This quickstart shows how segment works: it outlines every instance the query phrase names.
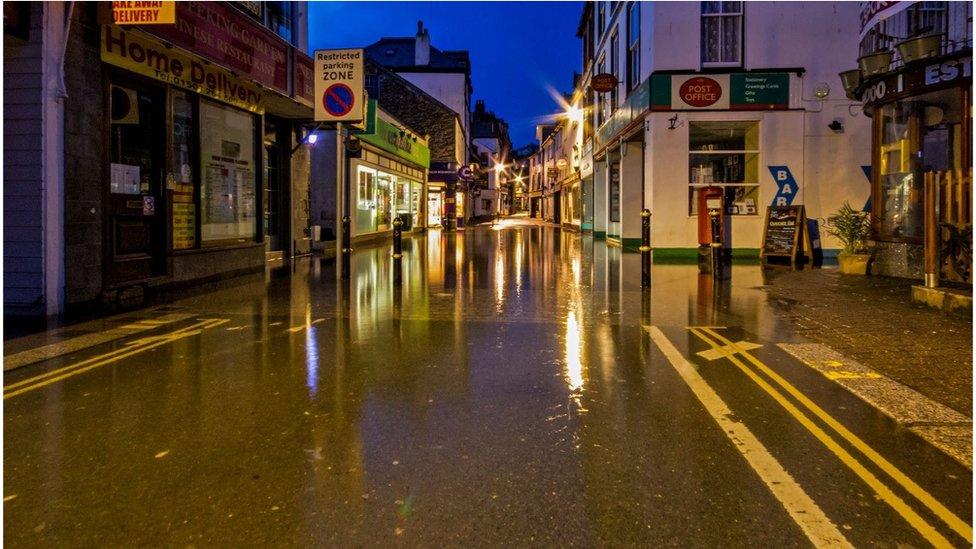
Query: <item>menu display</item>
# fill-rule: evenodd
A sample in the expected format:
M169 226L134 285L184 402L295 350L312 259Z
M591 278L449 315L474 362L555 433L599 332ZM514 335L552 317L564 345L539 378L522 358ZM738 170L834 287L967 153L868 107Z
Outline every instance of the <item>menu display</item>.
M789 257L793 263L802 251L802 232L805 225L805 212L802 205L794 205L792 206L772 206L767 209L764 226L763 247L763 257Z

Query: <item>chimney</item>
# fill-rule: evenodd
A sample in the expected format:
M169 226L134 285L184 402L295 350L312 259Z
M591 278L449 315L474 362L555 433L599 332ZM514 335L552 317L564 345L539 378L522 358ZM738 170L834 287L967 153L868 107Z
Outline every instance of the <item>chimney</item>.
M430 59L430 40L428 31L424 27L422 21L418 21L418 30L415 39L415 65L420 66L429 65Z
M485 104L483 100L477 100L476 103L475 110L476 114L483 115L485 112Z

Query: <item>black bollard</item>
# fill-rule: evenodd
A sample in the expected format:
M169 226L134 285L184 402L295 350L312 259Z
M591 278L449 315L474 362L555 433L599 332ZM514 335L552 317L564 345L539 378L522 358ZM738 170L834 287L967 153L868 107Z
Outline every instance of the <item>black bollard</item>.
M347 215L342 218L342 238L341 247L342 259L341 278L347 281L350 277L350 262L352 249L350 244L351 240L350 230L351 218Z
M400 217L396 217L393 222L393 259L402 259L402 221Z
M641 288L649 288L651 284L651 257L650 234L650 224L651 212L646 208L641 210L642 230L642 243L640 247L642 271Z
M711 252L712 272L713 278L722 278L723 260L722 255L722 239L719 212L716 208L708 211L710 217L711 227Z

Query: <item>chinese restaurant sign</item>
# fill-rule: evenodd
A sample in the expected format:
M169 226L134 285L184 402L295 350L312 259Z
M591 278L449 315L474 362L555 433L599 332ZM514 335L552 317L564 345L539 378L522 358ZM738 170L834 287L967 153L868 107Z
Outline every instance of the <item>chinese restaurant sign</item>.
M112 1L113 20L115 24L126 25L138 24L142 25L159 24L175 24L175 1Z
M175 48L168 48L156 41L116 26L104 25L102 29L101 46L101 60L105 62L148 77L168 83L253 112L262 112L264 108L262 100L267 92L241 78L236 78L229 72L192 55L183 53Z
M221 2L191 2L176 2L176 24L171 26L148 27L146 31L202 57L220 64L267 87L288 95L288 64L289 48L288 44L267 30L257 25L243 14Z
M688 110L780 110L789 108L789 73L733 73L729 74L700 75L654 74L651 78L651 109L655 111Z

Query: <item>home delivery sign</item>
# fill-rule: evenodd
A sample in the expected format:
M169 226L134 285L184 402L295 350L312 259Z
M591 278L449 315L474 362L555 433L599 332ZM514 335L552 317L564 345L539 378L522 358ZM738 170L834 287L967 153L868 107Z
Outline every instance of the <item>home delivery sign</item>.
M655 111L688 110L780 110L789 108L789 73L733 73L731 74L655 74L651 76L651 109Z

